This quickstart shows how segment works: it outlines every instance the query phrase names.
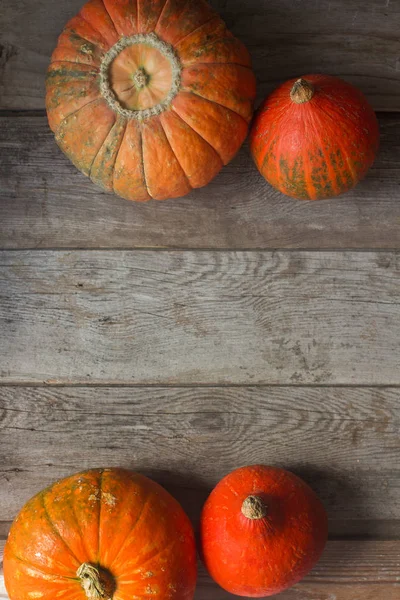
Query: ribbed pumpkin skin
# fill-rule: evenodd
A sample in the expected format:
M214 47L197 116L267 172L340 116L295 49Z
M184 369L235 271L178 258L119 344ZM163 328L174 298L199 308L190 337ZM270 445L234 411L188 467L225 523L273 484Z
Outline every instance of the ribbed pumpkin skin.
M301 479L285 470L262 466L252 466L238 469L222 479L212 492L204 506L201 518L201 539L203 559L206 567L215 581L226 590L239 596L264 597L276 594L292 586L305 576L317 562L324 548L327 537L327 516L321 503L315 494ZM268 512L263 519L249 520L241 511L244 500L252 495L260 496L265 503Z
M116 578L116 590L112 600L131 600L135 598L147 598L175 600L192 600L196 581L196 554L193 530L187 517L178 503L159 485L143 476L120 469L104 469L84 472L60 481L32 498L22 509L13 524L5 547L4 562L4 575L6 587L11 600L54 600L58 598L69 600L88 600L75 573L82 563L99 564Z
M130 200L145 201L152 199L162 200L185 195L193 189L205 186L235 155L245 139L252 116L256 85L249 54L241 42L230 33L221 19L204 0L90 0L66 26L60 37L48 70L46 103L50 127L55 134L57 143L78 169L103 188ZM155 34L160 41L170 45L180 65L179 90L165 110L146 119L129 118L115 111L107 100L101 87L102 68L106 55L116 44L138 34ZM138 66L150 69L154 76L142 94L133 110L140 110L150 105L151 97L162 100L164 86L168 87L171 75L157 50L147 47L133 58L128 52L119 55L118 65L110 77L119 78L114 87L125 97L124 72L128 89L135 70Z
M353 86L335 77L323 75L307 75L302 78L315 85L315 96L303 104L297 104L291 100L290 93L296 80L288 81L269 96L261 106L256 115L250 136L251 151L259 171L271 185L285 194L300 199L315 200L338 196L354 187L365 176L375 159L379 144L379 128L376 115L361 92Z

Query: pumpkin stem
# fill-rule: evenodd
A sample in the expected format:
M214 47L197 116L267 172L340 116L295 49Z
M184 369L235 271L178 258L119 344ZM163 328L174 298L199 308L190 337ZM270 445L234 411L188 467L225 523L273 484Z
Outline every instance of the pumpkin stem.
M76 572L78 578L80 579L81 585L84 590L88 600L111 600L115 589L115 583L110 573L99 569L88 563L83 563Z
M140 90L144 88L144 87L148 85L150 78L148 74L143 67L140 67L136 72L133 77L133 80L137 89Z
M243 515L249 519L256 520L264 518L267 514L268 508L262 499L258 496L253 496L251 495L246 498L243 503L241 509Z
M291 90L290 94L291 100L297 104L302 104L307 102L311 100L315 93L315 88L312 83L300 77L294 84Z
M122 36L117 43L110 48L101 61L100 72L100 92L113 111L130 120L144 121L160 114L170 108L171 103L181 88L182 66L178 55L173 46L164 41L153 32L151 33L141 33L130 36ZM139 51L144 45L147 49L146 55L143 55L143 64L128 76L133 85L126 89L126 77L117 72L121 64L125 68L131 54L137 47ZM152 85L152 79L157 72L165 88ZM137 93L147 87L152 87L151 93L144 97ZM170 73L166 73L165 66L166 61L170 67Z

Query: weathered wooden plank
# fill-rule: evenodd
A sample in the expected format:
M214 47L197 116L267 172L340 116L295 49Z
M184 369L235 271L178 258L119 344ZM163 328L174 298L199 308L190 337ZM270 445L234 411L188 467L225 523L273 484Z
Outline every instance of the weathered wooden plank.
M303 75L311 71L324 72L343 77L357 85L366 93L377 110L400 110L399 48L398 27L400 7L398 2L387 0L308 0L300 2L292 0L212 0L211 4L218 10L231 28L247 45L253 57L254 66L259 83L259 97L263 96L286 78ZM44 104L44 78L49 58L64 25L82 6L84 0L70 0L59 5L47 0L21 0L17 3L10 0L2 0L2 30L0 36L0 108L42 108Z
M400 342L399 298L400 290L400 254L393 252L205 252L175 251L3 251L1 255L0 284L1 305L0 309L2 348L0 355L0 378L3 383L22 382L167 384L400 384L399 358Z
M400 541L363 542L357 541L330 541L325 552L316 568L299 584L278 596L283 600L361 600L394 600L398 598L400 585L399 569L400 565ZM199 563L199 574L195 600L226 600L236 598L225 592L214 583L206 572L203 566ZM5 541L0 539L0 599L8 599L2 574L1 559Z
M18 387L0 386L0 453L3 462L0 471L0 521L10 521L29 498L53 481L86 467L119 466L140 470L166 486L182 503L196 524L203 503L211 488L227 473L241 465L259 463L285 467L302 476L320 496L328 510L331 536L345 536L400 535L400 389L255 387L249 388L188 388Z
M145 205L130 203L111 194L104 193L77 171L57 147L44 117L1 118L0 163L0 248L55 248L162 247L219 248L400 248L400 203L398 198L400 175L400 118L387 116L381 118L382 146L378 160L367 179L352 192L339 199L315 203L302 202L290 199L273 190L259 175L246 147L231 164L208 186L183 199L161 203L153 201Z

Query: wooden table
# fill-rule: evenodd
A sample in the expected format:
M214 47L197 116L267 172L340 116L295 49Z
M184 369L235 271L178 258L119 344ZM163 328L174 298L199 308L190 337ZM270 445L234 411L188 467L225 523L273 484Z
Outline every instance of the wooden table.
M337 200L314 203L296 202L272 190L258 175L246 147L210 186L177 201L136 205L98 190L66 160L53 141L44 112L44 73L61 27L79 8L82 0L2 0L0 11L0 242L2 247L0 273L0 549L18 508L33 494L56 479L85 468L117 465L136 469L155 478L176 495L195 522L209 489L228 471L241 465L258 462L287 467L305 478L321 496L330 514L330 541L323 559L306 580L280 597L284 600L393 600L400 597L400 165L400 4L399 0L218 0L211 2L252 52L261 97L286 78L314 71L342 76L362 88L378 111L382 132L382 151L368 178L353 192ZM201 570L197 599L228 599ZM0 598L7 597L1 582Z

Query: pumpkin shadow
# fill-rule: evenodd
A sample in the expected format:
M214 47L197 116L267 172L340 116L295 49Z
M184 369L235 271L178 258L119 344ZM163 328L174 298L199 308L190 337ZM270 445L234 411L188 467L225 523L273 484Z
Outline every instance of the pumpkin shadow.
M310 73L327 72L334 74L335 64L326 43L322 41L318 30L314 31L312 36L303 36L304 30L310 27L304 23L304 7L301 2L283 3L273 3L266 8L266 3L255 0L248 0L247 4L240 0L232 0L228 3L224 0L209 0L214 9L219 13L231 32L244 43L251 55L253 68L257 79L257 95L256 108L262 100L284 81ZM326 11L314 11L314 19L324 21Z
M368 490L363 488L357 480L357 484L351 480L351 476L339 474L335 471L316 469L312 467L297 465L292 467L288 465L287 469L300 477L315 491L323 503L328 514L329 524L329 540L353 540L358 539L363 540L373 538L373 533L368 531L368 527L371 522L364 503L368 497ZM343 544L340 548L341 564L346 564L346 558L353 562L359 558L365 547L363 544L353 545L355 544ZM332 568L337 561L337 548L327 546L324 555L324 564L332 562ZM352 516L347 516L350 507L357 505L357 520L354 519L354 511L350 510ZM365 529L360 531L361 522L365 522ZM355 547L357 547L360 555L355 557Z
M202 558L199 530L200 517L202 508L212 488L211 486L206 486L202 480L194 475L190 474L184 474L166 470L156 469L147 470L145 469L140 471L140 473L149 477L164 487L180 504L189 518L194 529L198 558L201 562ZM214 585L211 579L203 567L203 576L207 584Z
M348 474L340 474L336 471L317 469L313 467L298 465L288 466L288 469L301 478L316 492L322 501L327 511L330 522L330 537L336 539L341 539L345 537L349 537L349 531L345 524L347 520L349 523L354 522L354 511L352 507L357 506L357 523L364 520L366 524L366 530L358 533L356 536L352 533L352 538L357 537L368 537L368 531L367 526L370 519L364 506L368 496L368 491L361 486L359 480L355 483ZM346 515L351 511L351 516Z
M199 526L200 516L202 508L211 490L211 486L205 486L204 481L192 474L184 474L173 471L158 469L141 469L140 472L144 475L152 479L161 485L179 502L191 521L195 530L197 537Z
M324 73L344 78L358 87L365 93L371 95L375 94L371 81L356 72L362 73L368 64L369 58L368 50L363 43L355 44L351 47L347 46L345 51L339 49L343 58L345 54L348 60L338 60L337 44L327 37L326 32L337 30L337 19L343 19L343 9L339 6L327 10L324 3L309 2L305 8L304 2L271 2L256 0L209 0L214 9L218 11L232 33L244 43L250 52L258 83L258 102L279 85L289 79L312 73ZM357 19L358 12L349 8L348 18ZM395 78L390 92L396 96L396 83ZM372 75L379 77L377 69Z

